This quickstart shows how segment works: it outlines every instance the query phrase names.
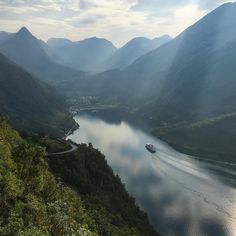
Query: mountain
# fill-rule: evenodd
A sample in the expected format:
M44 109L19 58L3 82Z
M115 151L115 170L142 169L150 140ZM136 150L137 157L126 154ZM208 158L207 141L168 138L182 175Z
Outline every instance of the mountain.
M233 64L234 57L228 48L234 49L234 41L236 38L236 3L229 3L221 6L190 27L173 40L160 48L151 52L137 60L133 65L124 72L132 81L140 92L148 91L148 96L154 95L156 105L153 106L158 110L159 118L167 117L171 110L179 113L182 118L183 111L187 115L189 119L196 119L226 112L226 107L219 106L219 97L215 96L219 91L223 102L230 95L227 90L222 90L227 88L232 92L232 86L236 86L236 82L233 78L234 74ZM230 113L234 107L231 100L232 107L227 106ZM173 120L177 118L176 116L171 116L167 118ZM228 54L223 53L228 49ZM178 109L175 111L171 108Z
M56 51L59 50L65 46L72 43L72 41L68 39L62 38L51 38L49 39L48 39L47 43L50 48Z
M0 114L8 116L12 125L19 129L39 133L46 133L60 136L64 135L63 130L66 129L70 129L74 124L73 119L71 119L69 113L65 110L65 105L61 98L57 95L53 89L33 78L30 74L8 59L4 55L0 54Z
M200 78L196 77L189 81L185 80L181 86L176 86L176 90L168 94L170 97L160 102L156 101L155 106L159 105L163 106L159 109L156 107L152 110L146 107L148 114L156 114L157 122L154 123L160 124L160 119L168 121L169 125L161 125L153 131L158 136L172 144L178 148L190 154L200 153L201 156L222 160L222 158L227 161L236 163L236 148L233 140L236 140L236 79L236 73L234 69L236 65L236 39L227 44L223 47L206 56L206 60L203 65L198 64L201 67ZM200 81L192 81L197 78ZM209 60L212 63L208 64Z
M0 44L4 42L12 36L12 33L4 32L5 31L0 31Z
M110 83L110 87L101 86L108 93L118 97L122 93L120 97L128 102L132 100L136 101L139 98L147 103L147 98L152 104L156 102L165 104L172 101L176 103L177 98L182 100L177 102L187 102L192 109L192 103L190 106L190 100L193 102L197 95L208 88L205 86L216 86L216 83L225 83L229 86L235 82L231 77L234 76L232 63L227 65L228 70L226 70L226 62L232 62L235 56L230 53L231 57L223 53L229 46L232 50L236 36L236 3L229 3L221 6L187 29L173 40L166 44L136 60L133 64L121 71L117 71L117 76L113 73L113 83ZM111 72L107 72L94 76L94 81L105 83L109 83L110 77L106 75ZM214 78L214 83L210 81ZM200 110L196 108L196 113ZM174 97L175 95L176 99L170 99ZM124 98L124 94L128 95ZM221 94L225 96L228 94ZM182 97L186 94L185 98Z
M167 35L164 35L160 37L157 37L151 40L153 47L153 49L157 49L159 47L172 40L173 38L171 36Z
M54 62L50 57L52 54L46 44L39 40L30 33L27 28L23 27L16 33L15 33L0 45L0 52L1 52L16 63L18 64L38 78L43 81L53 84L66 80L73 79L80 77L83 74L79 72L70 68L65 67Z
M54 51L56 55L60 58L60 63L75 69L90 72L94 72L98 70L100 63L104 61L112 55L116 50L113 44L109 41L101 38L94 37L83 40L75 42L72 42L66 39L49 39L48 44Z
M236 62L236 3L227 3L214 10L182 33L170 42L147 54L137 60L130 66L121 71L113 71L110 78L111 72L104 73L94 76L93 80L87 88L92 94L107 100L113 99L119 102L117 103L127 106L140 117L147 119L156 129L155 135L162 134L163 139L169 141L177 146L184 146L188 149L195 150L203 150L213 154L213 150L230 155L236 153L232 142L236 137L236 130L233 128L236 124L236 119L234 115L236 111L236 74L235 70ZM216 135L211 134L224 134L224 139ZM230 126L226 125L230 116ZM202 144L211 142L208 147ZM204 127L205 132L199 132ZM214 126L214 133L211 131ZM99 87L96 91L95 87Z
M130 41L118 50L106 61L105 65L107 69L112 69L116 68L118 69L122 69L130 65L137 59L147 53L157 48L170 41L171 37L167 35L164 35L164 36L151 40L147 38L141 37L135 38Z
M47 43L57 57L57 62L64 65L77 69L89 72L98 72L118 68L123 68L133 63L136 59L150 51L157 48L162 45L171 40L171 37L167 35L162 36L162 37L151 40L143 37L135 38L119 49L116 49L112 43L105 39L100 39L95 37L76 42L73 42L67 39L59 38L53 38L49 39Z

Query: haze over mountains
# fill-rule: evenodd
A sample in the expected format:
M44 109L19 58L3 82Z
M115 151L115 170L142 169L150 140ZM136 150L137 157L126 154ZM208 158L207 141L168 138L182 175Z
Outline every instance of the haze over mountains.
M17 33L0 32L0 51L5 55L28 71L43 81L51 84L55 84L69 80L79 79L86 75L81 71L93 73L115 68L123 68L129 65L137 59L137 58L169 41L171 39L169 36L165 36L151 40L146 38L139 37L132 40L122 47L123 48L118 49L108 40L95 37L82 40L77 42L73 42L67 39L62 39L52 38L46 43L32 35L28 29L23 26Z
M208 117L225 112L226 107L222 104L227 104L228 112L235 108L234 103L229 97L236 85L234 69L236 54L230 53L223 53L233 45L236 38L236 3L229 3L218 8L189 28L168 44L142 57L138 60L129 68L125 72L141 92L145 85L147 90L149 83L148 95L152 91L158 104L156 104L159 116L166 117L165 113L171 111L176 112L172 108L179 109L180 114L184 112L192 119L198 119L204 117ZM231 89L228 91L223 89ZM236 94L232 92L232 96ZM160 109L161 104L162 110Z
M200 20L173 39L165 36L152 40L143 37L135 38L119 49L106 39L91 38L76 42L65 39L51 39L46 43L36 38L24 27L18 32L14 34L0 32L0 51L39 79L56 86L60 84L61 91L70 96L75 94L79 96L90 95L95 96L104 102L111 101L120 106L126 106L136 114L143 117L156 129L156 133L164 138L168 136L168 140L178 146L180 139L172 137L178 137L181 130L182 145L190 147L193 142L196 149L205 146L198 140L204 140L203 136L213 140L212 132L205 132L214 126L214 133L218 132L229 123L235 124L236 90L235 72L236 60L236 3L229 3L221 6ZM232 154L235 150L231 148L229 138L236 137L236 132L226 131L223 141L216 140L206 148L209 152L217 148L220 153L227 149ZM192 139L193 129L196 136L199 143ZM94 73L99 71L105 71L90 77L88 73ZM198 133L204 125L204 132Z
M230 83L234 84L234 80L229 78L234 77L233 68L225 70L226 62L228 67L234 62L232 57L223 52L233 45L236 38L236 3L229 3L218 8L214 11L186 30L177 37L168 43L154 50L135 61L132 65L126 68L122 72L117 72L119 79L113 77L113 82L110 87L106 86L107 93L112 94L119 97L119 93L123 94L132 95L129 99L135 100L140 99L152 99L152 104L158 101L158 103L168 103L172 101L176 104L178 98L179 102L188 102L188 106L192 107L192 103L198 94L204 100L202 90L217 89L216 83ZM102 82L107 84L109 82L104 79L106 72L95 76L96 83ZM133 89L130 87L135 88L135 94L133 94ZM116 95L111 91L116 90ZM197 116L192 114L192 119ZM227 96L223 92L221 96ZM195 112L199 112L198 108Z
M0 52L1 52L13 61L43 81L51 84L55 84L62 80L75 78L80 76L82 74L78 71L74 70L58 64L50 58L51 51L43 41L39 40L35 37L24 27L16 33L9 35L7 33L3 34L4 38L0 35L2 43L0 45Z
M111 42L105 39L101 39L95 37L87 39L81 41L73 42L67 39L61 39L53 38L49 39L47 43L57 56L58 60L61 64L66 65L75 69L90 72L99 72L111 69L122 69L128 66L133 63L136 59L152 50L157 48L171 40L171 37L167 35L162 36L162 37L151 40L147 38L141 37L135 38L129 41L129 42L119 49L114 46Z
M168 42L173 38L169 37L171 36L165 35L164 36L150 40L150 39L143 37L138 37L131 40L122 47L115 52L105 63L105 68L108 69L123 69L128 66L132 64L135 60L147 53L159 47Z
M95 37L76 42L72 42L68 40L64 39L49 39L48 44L55 52L55 53L60 59L59 61L63 64L71 67L75 69L90 72L95 72L98 67L100 63L104 61L112 55L116 50L115 46L109 41L105 39L102 39Z
M236 110L236 73L235 69L236 63L236 3L229 3L221 6L190 27L170 42L147 54L137 60L130 66L121 71L106 72L95 76L87 88L83 87L83 91L91 91L90 94L94 94L105 99L109 98L115 100L119 103L127 106L141 116L146 117L152 125L158 127L157 134L162 132L164 139L166 134L175 128L175 134L167 136L170 142L184 146L189 147L194 143L196 149L204 146L209 152L217 149L220 152L226 152L233 154L236 150L232 150L232 145L231 138L236 136L236 132L228 129L223 133L220 131L227 126L229 115L231 120L230 123L236 125L235 108ZM198 134L197 128L200 128L200 124L204 126L204 133ZM203 145L206 139L213 140L210 145ZM216 133L224 134L224 138L217 139ZM214 135L210 130L214 124ZM199 125L194 126L194 132L191 132L195 123ZM219 127L216 122L221 122ZM186 129L186 133L182 132Z
M74 124L66 112L63 100L59 95L56 95L54 90L46 85L45 82L62 91L73 86L76 81L88 83L83 79L87 77L86 73L70 68L82 68L91 72L100 64L116 52L118 51L110 41L104 39L92 38L77 42L72 42L65 39L51 39L46 43L32 35L27 28L22 27L17 33L0 32L0 50L5 56L1 55L1 87L0 94L1 100L0 113L9 116L14 126L23 129L29 130L35 132L41 130L42 133L48 129L49 134L54 129L58 129L59 133L62 132L63 126L69 128ZM61 55L68 60L61 61ZM74 61L74 65L70 64ZM85 68L86 64L89 67ZM60 56L58 52L61 52Z
M73 120L69 116L69 114L66 109L65 103L62 98L57 95L54 90L47 85L40 82L33 78L30 74L8 59L4 55L0 54L0 114L8 116L12 124L20 130L26 130L31 132L63 135L63 129L70 129L73 124Z

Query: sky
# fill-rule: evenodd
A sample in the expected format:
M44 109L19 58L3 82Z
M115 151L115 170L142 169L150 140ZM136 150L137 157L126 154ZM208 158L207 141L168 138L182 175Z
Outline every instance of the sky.
M115 46L120 47L132 38L141 36L144 37L153 38L168 34L174 38L179 33L218 6L229 1L225 0L0 0L0 31L17 32L22 26L26 26L35 36L46 41L49 38L53 37L62 38L67 38L76 41L95 36L108 39L113 42Z

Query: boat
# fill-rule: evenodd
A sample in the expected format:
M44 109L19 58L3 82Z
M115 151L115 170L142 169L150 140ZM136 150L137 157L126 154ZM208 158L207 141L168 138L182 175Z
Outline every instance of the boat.
M152 153L155 153L156 151L156 149L154 145L152 144L147 143L145 146L148 151Z

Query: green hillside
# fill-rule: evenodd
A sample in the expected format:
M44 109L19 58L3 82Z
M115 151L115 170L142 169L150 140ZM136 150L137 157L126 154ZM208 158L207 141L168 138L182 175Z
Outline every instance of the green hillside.
M71 186L79 192L84 203L84 206L88 212L88 215L94 219L96 224L96 232L103 236L108 235L139 235L145 236L158 235L150 225L147 218L146 214L141 211L135 204L135 199L129 196L123 185L121 183L119 176L114 176L112 169L108 166L104 156L99 151L94 149L91 144L87 145L82 143L76 153L68 154L59 158L52 157L49 162L50 166L54 173L62 178L62 180Z
M58 236L67 235L90 236L100 235L103 236L113 236L158 235L148 223L146 215L139 210L135 205L133 198L129 197L118 177L115 177L110 167L108 167L103 155L91 146L80 145L78 151L72 155L60 157L55 156L50 161L50 165L57 174L61 176L61 180L52 174L48 166L45 149L32 141L23 140L16 131L11 128L7 123L5 119L1 117L0 122L0 230L0 236L31 236L33 235L38 236L51 235Z
M154 135L156 135L178 149L189 154L197 154L201 157L211 158L215 160L222 160L236 163L236 147L234 141L236 138L236 113L230 113L203 120L193 123L189 123L185 122L176 124L172 126L169 125L156 128L152 131Z
M40 236L47 235L53 235L57 236L64 235L98 235L91 229L94 222L86 213L80 198L76 192L65 186L59 181L49 172L47 162L45 158L45 149L41 147L28 143L20 138L17 132L11 129L3 118L0 118L0 188L1 192L0 197L0 235L19 235L24 236L29 235L36 235Z

